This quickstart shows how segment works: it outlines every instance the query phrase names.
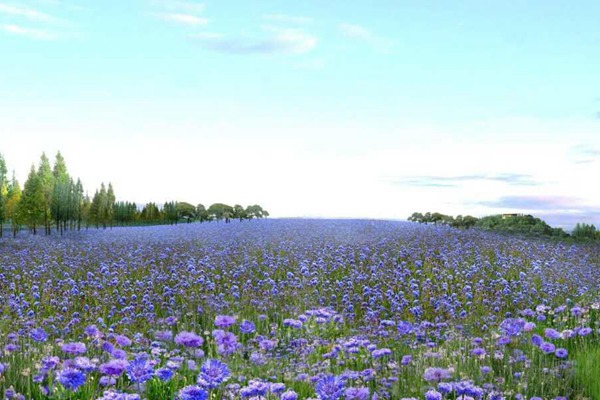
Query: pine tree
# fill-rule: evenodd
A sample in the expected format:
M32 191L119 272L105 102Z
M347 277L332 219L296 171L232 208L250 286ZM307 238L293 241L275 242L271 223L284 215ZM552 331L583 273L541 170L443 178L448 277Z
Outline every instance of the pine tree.
M47 209L44 184L40 175L41 174L36 173L34 166L32 166L26 182L25 183L18 211L20 219L27 223L33 234L37 234L37 226L46 222L46 215Z

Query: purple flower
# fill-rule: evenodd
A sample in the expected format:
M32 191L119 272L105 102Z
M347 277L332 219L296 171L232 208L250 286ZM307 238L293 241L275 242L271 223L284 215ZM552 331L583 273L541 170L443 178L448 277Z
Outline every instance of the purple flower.
M235 324L237 318L232 316L222 315L217 315L215 318L215 325L220 328L227 328Z
M369 399L370 393L369 389L364 387L357 388L351 387L346 389L344 393L345 395L345 400L365 400Z
M36 328L31 331L30 335L31 339L35 341L36 342L45 342L48 338L48 336L46 332L41 328Z
M168 368L161 368L157 370L156 369L155 375L162 381L168 381L172 378L173 374L172 370Z
M545 342L540 345L540 349L546 354L549 354L554 352L555 350L555 345L549 342Z
M217 388L220 384L227 380L230 375L229 369L227 365L215 359L209 359L203 363L200 373L197 380L198 385L206 389L213 389Z
M588 327L583 327L578 331L578 335L581 336L586 336L592 333L592 329Z
M208 393L203 389L197 386L190 385L183 388L179 391L178 396L180 400L206 400L208 397Z
M281 394L280 399L281 400L298 400L298 394L295 392L291 390L289 390Z
M539 347L544 341L542 337L541 336L537 334L533 334L531 340L531 342L535 345Z
M336 400L341 398L344 393L344 382L337 377L333 375L327 375L317 381L315 390L317 394L321 400Z
M66 343L61 346L62 351L73 355L80 355L85 353L87 349L85 344L80 342L74 342L70 343Z
M406 335L410 333L413 329L413 327L411 323L406 321L399 321L397 325L397 330L400 335Z
M403 365L407 365L411 363L413 359L413 356L411 355L404 355L401 360L401 364Z
M444 379L450 379L451 375L450 371L444 368L434 367L430 367L425 370L423 377L426 381L431 382L438 382Z
M183 331L176 335L174 340L176 344L181 345L185 347L192 348L200 347L204 343L204 339L192 332Z
M427 391L425 395L425 399L428 400L442 400L442 394L435 390L431 389L432 390Z
M131 345L132 341L127 337L123 335L117 335L115 338L116 343L120 346L122 347L126 347Z
M555 352L556 357L560 358L562 359L567 357L568 356L568 352L566 349L562 348L557 348Z
M251 334L255 332L256 330L255 324L251 321L247 320L244 320L240 325L240 330L242 334Z
M227 355L233 353L237 350L238 346L237 337L233 333L220 330L213 330L213 336L217 345L217 350L219 354Z
M376 358L381 358L385 356L388 356L392 354L392 352L390 349L386 348L381 348L383 349L377 349L375 350L371 353L373 358L378 359Z
M126 360L120 359L113 359L99 366L99 370L103 375L117 376L121 375L125 370L129 364Z
M149 363L147 355L143 354L137 357L131 361L127 367L127 375L130 380L135 383L142 383L152 378L154 370L151 364Z
M561 335L560 334L557 330L550 328L546 328L544 331L544 333L545 337L552 340L556 339L560 339Z
M76 369L70 368L65 368L58 373L57 379L62 386L72 391L75 391L81 386L85 383L86 377L84 373Z

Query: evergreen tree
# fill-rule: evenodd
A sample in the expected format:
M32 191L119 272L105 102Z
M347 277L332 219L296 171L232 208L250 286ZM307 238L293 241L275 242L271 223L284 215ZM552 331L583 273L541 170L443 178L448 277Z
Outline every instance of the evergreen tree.
M40 224L44 224L46 220L47 207L44 184L42 179L39 173L36 173L34 166L32 166L26 182L25 183L20 203L19 204L19 218L25 222L35 235L37 232L37 228Z
M8 193L8 183L6 178L7 170L5 161L2 155L0 153L0 237L4 236L3 235L3 225L6 219L6 205Z
M50 225L51 221L51 205L54 186L54 176L48 159L44 152L42 154L37 173L40 179L44 201L43 218L43 222L47 236L51 233L51 229Z
M11 182L8 187L6 205L5 203L6 217L9 221L10 219L14 238L20 228L20 219L18 213L18 208L21 200L22 192L19 184L16 178L13 170L13 174Z

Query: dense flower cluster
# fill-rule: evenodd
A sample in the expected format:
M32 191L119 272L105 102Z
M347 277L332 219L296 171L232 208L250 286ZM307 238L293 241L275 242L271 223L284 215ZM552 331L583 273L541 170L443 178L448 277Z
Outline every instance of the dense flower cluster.
M0 307L0 394L9 399L80 398L99 400L180 399L350 400L407 399L559 399L590 395L578 376L577 362L600 347L600 306L594 296L600 286L600 252L597 247L499 237L481 232L380 221L272 221L120 229L75 233L64 237L27 237L0 243Z

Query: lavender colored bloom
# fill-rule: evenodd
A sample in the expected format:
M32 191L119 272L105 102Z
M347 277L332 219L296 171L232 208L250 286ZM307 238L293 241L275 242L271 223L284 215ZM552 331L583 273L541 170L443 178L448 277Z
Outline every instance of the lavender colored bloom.
M401 360L401 364L403 365L407 365L411 363L413 359L413 356L411 355L404 355Z
M568 352L566 349L562 348L557 348L555 352L556 357L560 358L562 359L567 357L568 356Z
M96 365L87 357L79 356L81 357L76 357L74 360L74 364L76 368L81 370L85 372L89 372L93 371L96 367Z
M428 400L442 400L442 394L435 390L431 389L432 390L427 391L425 395L425 399Z
M84 373L76 369L70 368L65 368L58 373L57 378L58 382L64 387L69 390L75 391L81 386L85 383L86 377Z
M365 400L369 399L370 393L369 389L364 387L357 388L351 387L346 389L344 393L345 397L345 400Z
M474 356L479 357L483 356L486 354L486 350L482 348L475 348L471 350L471 354Z
M155 331L155 336L156 340L165 341L169 341L173 339L173 333L170 331L157 331L156 333Z
M101 397L96 400L140 400L140 396L137 394L131 394L118 392L114 390L110 390L104 392L102 397Z
M217 388L220 384L224 382L229 378L230 374L228 366L220 361L215 359L209 359L203 363L197 381L198 385L206 389L213 389Z
M344 393L344 382L337 377L333 375L326 375L326 376L317 381L315 389L317 394L321 400L336 400L341 398Z
M542 337L540 335L536 334L534 334L533 336L532 334L531 342L535 345L539 347L544 341Z
M555 350L555 345L549 342L545 342L540 345L540 349L546 354L549 354L554 352Z
M147 355L143 354L137 357L129 363L126 369L128 378L135 383L142 383L152 378L154 370L151 364L149 363Z
M219 354L227 355L234 353L237 349L239 345L237 341L237 337L233 333L220 330L215 330L212 332L214 338L217 345L217 350Z
M157 370L156 369L155 374L160 380L165 382L170 380L174 374L172 370L168 368L161 368Z
M437 389L440 393L445 394L447 394L453 391L453 385L450 383L444 382L440 382L437 387Z
M276 394L283 393L285 390L285 384L281 383L272 383L270 387L270 392Z
M399 321L397 325L397 330L400 335L406 335L412 332L413 328L412 324L410 322L404 321Z
M85 353L87 349L85 344L80 342L74 342L70 343L66 343L61 346L62 351L73 355L80 355Z
M227 328L235 324L237 318L233 316L221 315L217 315L214 322L215 324L218 328Z
M36 328L31 331L30 335L31 339L38 343L41 342L45 342L48 338L48 336L46 332L41 328Z
M298 400L298 395L295 391L289 390L281 394L280 399L281 400Z
M126 360L118 359L113 359L99 366L99 370L103 375L117 376L121 375L126 369L129 364Z
M4 364L2 363L0 363L0 374L2 374L5 370L6 368Z
M290 327L295 329L299 329L303 326L303 322L301 320L289 319L284 319L283 324L285 326Z
M131 345L132 341L127 337L123 335L117 335L115 338L116 343L120 346L122 347L126 347Z
M386 348L381 348L383 349L377 349L375 350L371 353L373 358L378 359L376 358L381 358L385 356L388 356L392 354L392 352L390 349Z
M439 382L444 379L450 379L451 375L450 371L444 368L434 367L430 367L425 370L423 377L426 381L431 382Z
M578 335L581 336L586 336L592 333L592 329L588 327L583 327L585 328L581 328L578 332Z
M174 339L175 343L182 346L190 348L194 348L199 347L204 343L204 339L196 334L192 332L183 331L176 335Z
M256 331L256 327L254 323L253 322L248 320L244 320L240 325L240 330L242 334L251 334L255 332Z
M203 389L198 386L191 385L183 388L178 392L178 396L179 400L206 400L208 397L208 393Z
M546 328L544 331L544 333L545 337L552 340L556 339L560 339L561 335L557 330L550 328Z

